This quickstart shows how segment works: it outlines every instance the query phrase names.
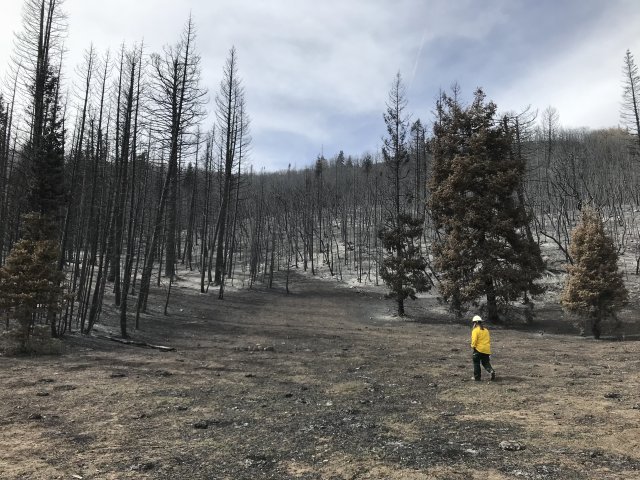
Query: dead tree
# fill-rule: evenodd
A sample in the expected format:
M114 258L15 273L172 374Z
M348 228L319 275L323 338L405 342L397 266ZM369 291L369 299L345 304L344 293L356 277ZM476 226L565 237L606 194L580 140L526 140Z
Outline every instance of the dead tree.
M202 108L206 91L200 87L200 57L194 52L195 28L190 17L181 39L177 44L165 48L162 56L157 54L152 56L153 75L151 93L153 113L157 123L156 128L169 152L167 171L152 231L150 243L147 247L146 257L141 279L137 309L137 318L141 310L145 311L156 250L162 234L163 220L167 209L167 242L166 273L170 276L175 275L175 228L176 222L178 165L181 139L196 125L203 115Z
M216 118L218 133L216 138L224 160L224 168L221 204L217 223L216 256L214 284L218 286L223 282L223 278L225 266L225 255L227 232L227 225L231 202L233 181L233 171L239 159L238 153L244 144L243 131L246 135L247 119L244 113L244 91L239 78L236 51L232 46L225 65L219 93L216 97Z

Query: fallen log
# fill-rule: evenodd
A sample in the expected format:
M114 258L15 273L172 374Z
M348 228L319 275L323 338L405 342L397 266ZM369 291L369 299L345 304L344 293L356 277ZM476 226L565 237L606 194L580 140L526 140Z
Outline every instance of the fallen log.
M117 337L109 336L99 336L105 338L112 341L128 345L138 346L148 348L156 349L162 351L176 351L175 347L173 347L158 345L150 344L146 342L138 341L131 340Z

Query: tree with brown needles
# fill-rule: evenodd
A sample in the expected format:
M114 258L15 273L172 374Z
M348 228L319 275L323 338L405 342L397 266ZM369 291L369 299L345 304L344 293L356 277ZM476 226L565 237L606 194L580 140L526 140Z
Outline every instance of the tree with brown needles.
M600 338L602 321L607 318L615 317L616 312L625 304L628 298L628 293L623 281L622 274L618 269L618 253L611 239L605 231L603 222L599 214L591 208L584 208L581 221L572 232L570 247L570 253L574 263L567 266L568 275L561 298L562 307L570 312L586 316L590 322L592 333L596 339Z

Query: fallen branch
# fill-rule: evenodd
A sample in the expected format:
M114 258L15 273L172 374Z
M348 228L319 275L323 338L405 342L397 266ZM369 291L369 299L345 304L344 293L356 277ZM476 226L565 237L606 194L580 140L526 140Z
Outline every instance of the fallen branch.
M108 336L99 336L105 338L112 341L128 345L138 346L143 347L156 349L162 351L176 351L175 347L164 346L151 344L144 342L125 339L116 337Z

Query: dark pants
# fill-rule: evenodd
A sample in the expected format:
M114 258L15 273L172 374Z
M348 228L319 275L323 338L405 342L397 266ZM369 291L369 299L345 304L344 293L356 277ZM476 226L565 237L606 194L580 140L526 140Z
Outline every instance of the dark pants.
M495 371L494 370L491 365L490 360L490 355L479 352L474 349L473 355L474 373L474 377L477 381L481 379L481 363L487 372L491 373Z

